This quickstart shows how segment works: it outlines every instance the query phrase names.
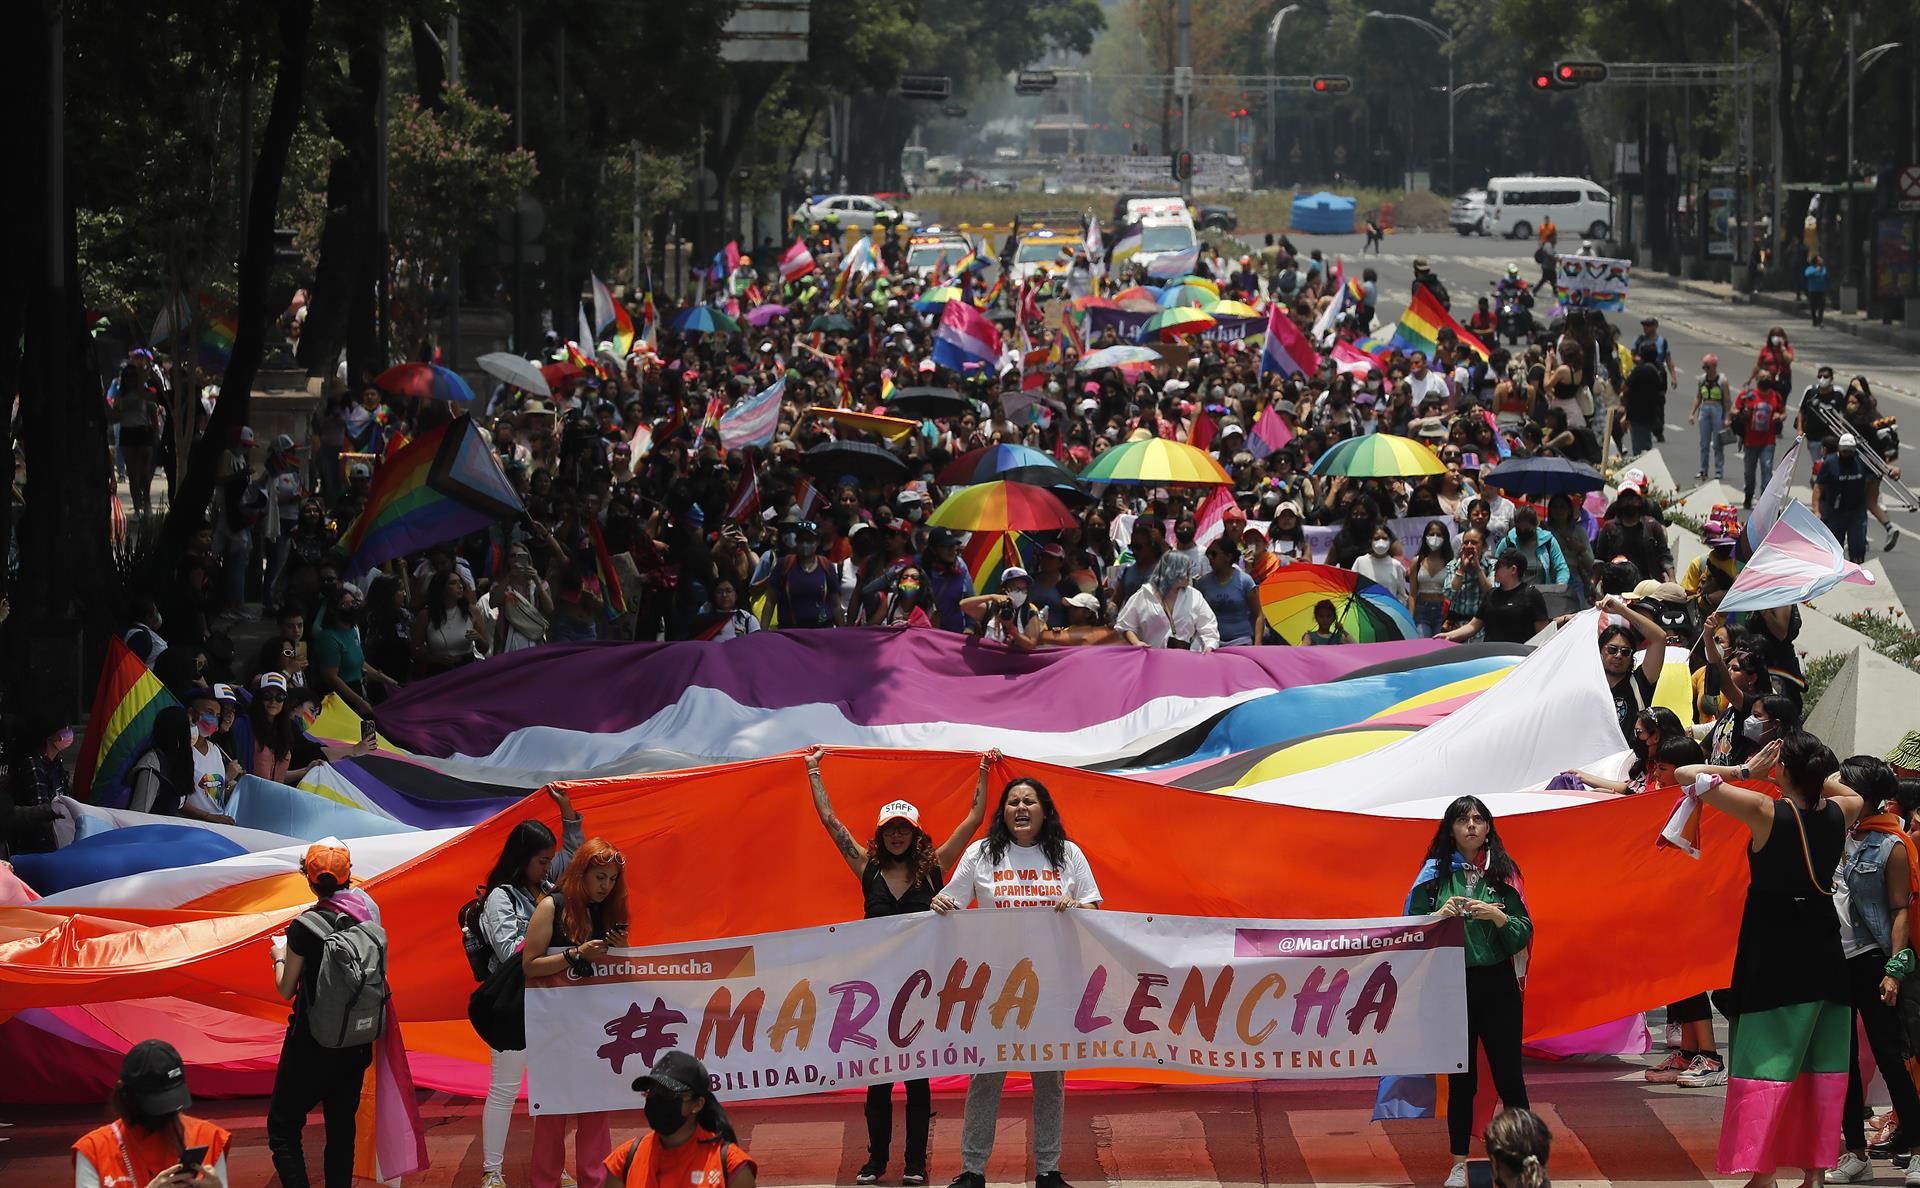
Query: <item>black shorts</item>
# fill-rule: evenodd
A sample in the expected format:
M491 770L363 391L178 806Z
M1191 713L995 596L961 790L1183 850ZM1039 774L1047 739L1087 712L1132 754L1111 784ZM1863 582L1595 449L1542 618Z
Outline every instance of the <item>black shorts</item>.
M146 426L123 425L120 429L119 440L121 448L134 448L151 447L155 438L155 432L153 428Z

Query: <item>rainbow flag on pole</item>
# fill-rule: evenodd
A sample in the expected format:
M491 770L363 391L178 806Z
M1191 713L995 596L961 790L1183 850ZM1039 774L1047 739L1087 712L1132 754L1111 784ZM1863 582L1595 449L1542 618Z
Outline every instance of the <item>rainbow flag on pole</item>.
M628 611L627 605L619 578L613 567L610 554L600 527L596 519L590 516L584 519L594 559L596 575L600 583L605 601L605 611L609 620L617 619Z
M484 434L474 427L470 417L464 416L425 434L379 465L364 510L342 536L339 547L350 556L349 571L360 574L392 559L520 515L525 509Z
M1387 349L1397 349L1404 352L1419 351L1431 355L1437 345L1438 332L1442 329L1452 329L1461 344L1486 360L1490 355L1488 347L1451 316L1427 288L1417 289L1411 302L1399 322L1390 328L1381 330L1359 344L1361 350L1369 354L1378 354Z
M92 803L124 803L115 794L122 787L127 770L152 738L154 719L162 708L181 704L117 635L110 640L106 660L97 684L86 734L76 765L74 786L82 800Z

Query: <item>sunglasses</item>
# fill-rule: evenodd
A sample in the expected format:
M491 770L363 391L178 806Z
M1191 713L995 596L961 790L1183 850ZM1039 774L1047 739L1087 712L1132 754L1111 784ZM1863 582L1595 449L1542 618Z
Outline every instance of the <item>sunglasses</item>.
M625 862L624 855L619 853L599 855L589 860L589 866L614 865L624 868Z
M272 691L263 691L258 695L262 701L271 702L284 702L286 699L286 694L273 689Z
M1632 649L1626 646L1614 645L1607 645L1603 650L1607 655L1626 656L1631 655Z

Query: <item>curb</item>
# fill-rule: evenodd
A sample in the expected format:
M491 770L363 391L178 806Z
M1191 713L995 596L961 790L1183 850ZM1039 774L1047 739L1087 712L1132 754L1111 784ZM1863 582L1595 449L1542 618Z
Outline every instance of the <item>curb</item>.
M1666 273L1648 270L1635 272L1632 280L1663 288L1677 290L1726 304L1755 306L1801 317L1807 316L1805 307L1785 298L1769 293L1744 294L1733 292L1730 287L1676 277ZM1851 336L1911 350L1920 350L1920 328L1866 321L1855 315L1835 314L1822 325Z

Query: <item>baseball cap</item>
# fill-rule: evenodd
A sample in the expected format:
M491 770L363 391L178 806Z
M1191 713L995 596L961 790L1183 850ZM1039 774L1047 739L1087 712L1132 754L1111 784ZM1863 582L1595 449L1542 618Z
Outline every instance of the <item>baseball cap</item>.
M1645 326L1654 325L1658 325L1658 318L1650 315L1641 319L1641 325Z
M1063 601L1066 605L1080 608L1092 613L1098 613L1101 609L1099 599L1093 593L1081 592L1068 597Z
M311 884L324 874L331 874L342 888L351 884L350 853L343 847L322 842L311 845L303 857L300 870Z
M902 820L918 829L919 823L919 814L916 806L905 800L895 800L883 806L879 813L876 828L883 828L894 820Z
M1648 479L1644 472L1636 468L1627 471L1622 477L1617 490L1622 493L1631 490L1644 496L1648 485Z
M1291 512L1298 518L1301 514L1300 506L1296 501L1288 500L1280 503L1276 508L1274 514L1276 518L1282 513Z
M274 438L271 449L276 453L282 453L296 449L297 445L293 437L282 432Z
M372 474L372 467L367 462L353 462L349 468L349 478L370 478Z
M903 504L921 503L926 501L925 495L917 489L910 487L899 490L894 501Z
M133 1046L123 1059L119 1078L131 1103L145 1116L160 1116L178 1113L192 1104L192 1098L187 1085L182 1058L173 1046L163 1040L147 1039Z
M1017 566L1008 566L1001 574L1001 582L1003 586L1008 582L1018 580L1031 582L1030 576L1025 569Z
M662 1055L647 1073L631 1082L634 1091L647 1092L657 1089L679 1094L711 1096L711 1078L702 1063L688 1052L672 1050Z
M1858 449L1858 440L1852 433L1843 433L1838 440L1838 447L1841 451Z
M277 672L267 672L260 675L257 686L263 691L271 689L285 693L289 687L287 679L284 674Z
M238 691L233 685L224 683L217 683L212 686L213 694L216 700L238 704L241 699Z

